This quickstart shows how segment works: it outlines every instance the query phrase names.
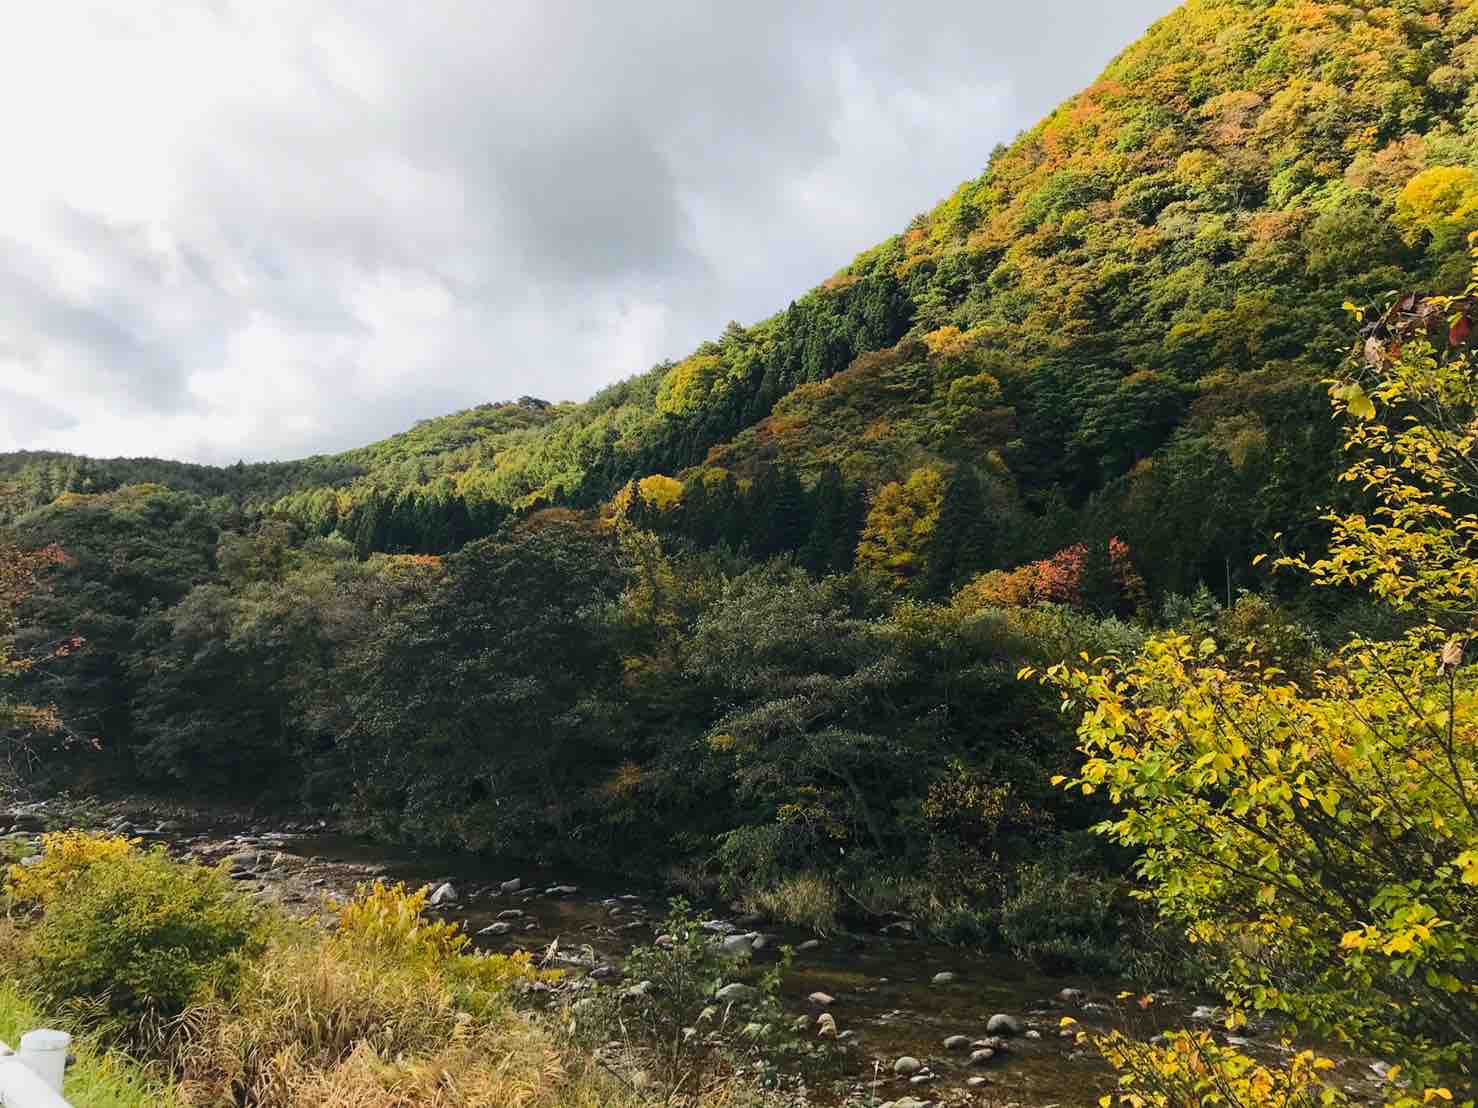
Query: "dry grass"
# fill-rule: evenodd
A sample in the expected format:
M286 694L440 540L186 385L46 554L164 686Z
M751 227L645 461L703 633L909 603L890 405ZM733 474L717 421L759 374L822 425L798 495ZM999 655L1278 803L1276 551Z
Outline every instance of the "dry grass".
M748 893L742 898L746 911L759 912L772 919L808 928L823 936L836 929L840 898L837 888L827 879L813 875L803 875L783 880L771 888Z

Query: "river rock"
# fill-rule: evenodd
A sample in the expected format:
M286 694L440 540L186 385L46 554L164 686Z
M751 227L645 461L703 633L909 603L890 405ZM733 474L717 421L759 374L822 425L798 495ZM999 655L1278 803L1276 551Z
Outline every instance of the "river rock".
M934 975L932 979L932 984L939 985L952 983L957 980L957 976L954 972L948 971L942 971Z
M911 1076L923 1069L923 1065L918 1059L911 1056L902 1056L897 1059L893 1065L893 1072L899 1076Z
M884 1102L878 1108L932 1108L932 1102L919 1099L911 1096L907 1096L896 1100Z
M797 953L803 953L818 949L823 945L818 939L810 939L799 944L795 949Z
M742 957L752 953L755 940L759 937L756 933L751 933L726 936L719 941L718 946L720 953L728 957Z
M509 909L498 912L497 919L502 920L514 920L522 918L524 914L522 910L518 909Z
M645 998L653 987L653 983L649 980L644 980L624 990L623 995L628 998Z
M545 890L545 895L553 897L558 897L572 895L578 892L578 887L571 885L556 885L550 887Z
M974 1065L982 1065L992 1060L995 1056L995 1051L990 1048L982 1048L972 1052L969 1057L969 1064Z
M449 881L438 886L432 893L428 902L432 907L453 902L457 899L456 889Z
M1020 1034L1023 1029L1021 1021L1014 1016L1002 1012L991 1016L987 1023L986 1028L988 1033L998 1035L1013 1035Z
M699 926L704 930L721 935L731 935L737 933L738 929L735 925L725 921L715 919L701 922Z
M911 937L915 931L912 923L908 921L897 921L881 927L879 932L885 935Z
M835 1002L835 998L824 992L819 991L811 993L808 997L809 1002L820 1007L829 1007Z
M1040 1031L1033 1029L1028 1029L1024 1034L1024 1038L1035 1041L1042 1038Z
M480 935L499 936L509 934L513 928L513 924L506 922L496 922L481 929L478 933Z
M837 1035L837 1027L834 1016L828 1012L822 1012L817 1019L818 1037L835 1039Z
M759 990L746 984L736 982L726 985L717 991L715 995L717 1000L727 1003L743 1003L752 1001L758 998Z
M988 1078L978 1075L970 1076L966 1081L966 1085L970 1087L979 1087L988 1083Z
M1218 1021L1221 1017L1221 1013L1219 1009L1213 1007L1201 1005L1196 1007L1191 1013L1189 1018L1193 1020L1211 1022Z
M519 878L515 878L502 882L499 887L502 892L511 894L517 892L523 887L523 881Z
M1057 999L1062 1002L1068 1004L1081 1005L1086 999L1086 995L1083 990L1075 988L1063 988L1057 994Z
M943 1039L943 1045L945 1049L953 1051L966 1049L971 1046L971 1041L968 1036L962 1035L953 1035Z
M608 964L603 964L595 967L590 973L590 977L598 981L614 979L621 977L621 970L615 966Z

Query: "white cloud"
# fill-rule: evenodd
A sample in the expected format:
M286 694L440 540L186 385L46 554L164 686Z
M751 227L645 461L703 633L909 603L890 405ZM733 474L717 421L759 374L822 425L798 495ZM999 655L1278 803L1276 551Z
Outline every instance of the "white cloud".
M526 394L575 399L715 334L727 320L763 318L978 171L990 149L1086 81L1170 3L1132 0L1106 8L1083 0L1046 0L1030 9L937 0L901 7L877 0L804 6L769 0L743 5L534 0L407 5L357 0L133 0L129 4L69 2L17 7L0 42L0 90L9 158L0 180L0 446L227 460L292 456L352 446L453 408Z

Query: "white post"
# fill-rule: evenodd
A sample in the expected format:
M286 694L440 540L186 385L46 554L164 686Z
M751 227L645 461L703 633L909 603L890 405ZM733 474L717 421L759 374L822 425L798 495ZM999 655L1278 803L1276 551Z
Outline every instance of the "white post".
M70 1036L60 1031L37 1030L22 1036L20 1053L12 1052L6 1044L0 1041L0 1104L8 1108L73 1108L60 1094Z

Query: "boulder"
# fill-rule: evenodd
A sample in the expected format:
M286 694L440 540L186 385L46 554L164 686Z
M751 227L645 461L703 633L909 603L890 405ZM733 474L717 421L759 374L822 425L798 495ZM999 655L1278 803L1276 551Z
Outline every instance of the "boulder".
M971 1040L966 1035L953 1035L946 1037L943 1041L943 1045L945 1049L953 1051L968 1049L971 1045Z
M545 890L546 896L557 897L566 896L575 894L578 890L576 886L570 885L556 885L550 887Z
M434 907L453 902L457 899L457 894L453 885L449 882L444 882L433 891L428 901L429 905Z
M524 917L524 912L519 909L509 909L498 912L497 919L502 920L515 920Z
M738 982L728 984L718 990L714 997L721 1002L730 1003L744 1003L756 1000L759 996L759 990L752 986Z
M893 1071L895 1075L908 1077L916 1074L923 1069L923 1065L918 1059L911 1056L901 1056L893 1063Z
M974 1065L982 1065L991 1061L995 1056L995 1051L990 1048L981 1048L972 1052L969 1057L969 1064Z
M513 924L506 922L496 922L481 929L476 933L480 935L499 936L509 934L513 929Z
M1003 1013L998 1013L991 1016L986 1025L987 1033L994 1035L1013 1035L1020 1034L1024 1028L1020 1020L1014 1016Z
M505 893L513 893L519 891L523 885L521 878L515 878L502 882L499 887L501 891Z

